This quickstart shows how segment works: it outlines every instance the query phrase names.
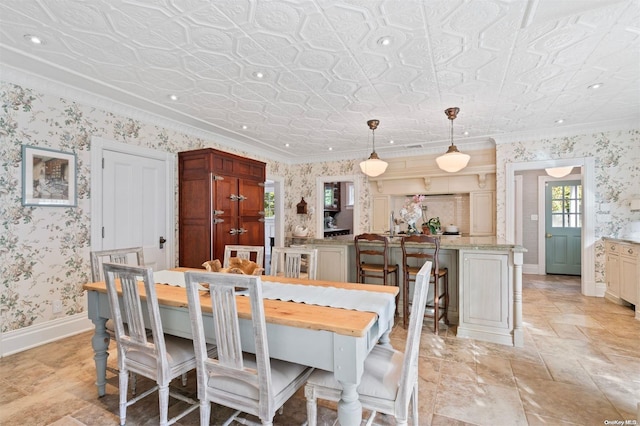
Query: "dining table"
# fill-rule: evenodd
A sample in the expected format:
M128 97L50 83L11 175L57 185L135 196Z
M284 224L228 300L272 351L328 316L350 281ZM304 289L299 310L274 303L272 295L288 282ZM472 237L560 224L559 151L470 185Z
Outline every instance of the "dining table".
M295 301L279 295L263 299L270 357L313 367L333 372L343 389L341 398L338 404L338 419L341 425L359 425L362 419L362 406L358 398L357 388L363 372L365 359L375 345L390 345L389 336L394 324L395 300L399 291L398 287L261 275L263 286L276 286L297 295ZM96 368L98 397L105 395L109 337L106 330L106 322L112 316L104 282L92 282L82 286L87 293L88 315L95 327L92 343ZM185 286L163 283L161 279L154 279L164 333L190 339L192 334ZM236 299L244 349L251 352L251 338L250 307L248 298L238 294ZM375 298L378 305L377 311L349 307L343 302L350 297L355 300ZM304 302L304 293L315 294L319 291L326 291L330 298L325 302ZM206 290L201 290L200 299L204 318L211 315L211 301ZM179 276L190 270L204 272L200 268L175 268L169 271L159 271L153 276L164 277L168 273ZM207 342L215 343L212 326L206 332ZM145 286L139 283L143 298Z

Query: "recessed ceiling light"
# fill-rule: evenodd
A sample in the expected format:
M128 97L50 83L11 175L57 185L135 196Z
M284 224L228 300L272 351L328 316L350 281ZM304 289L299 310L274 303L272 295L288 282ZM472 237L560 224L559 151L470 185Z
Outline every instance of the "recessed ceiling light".
M394 140L390 140L389 142L390 144L394 144Z
M556 124L560 124L564 123L564 119L559 119L555 121Z
M172 94L168 96L170 100L175 101L176 101L180 98L177 95L173 94Z
M329 147L328 150L331 151L334 149L331 147Z
M289 143L285 143L285 147L289 147L291 145Z
M264 77L264 73L257 71L259 72L255 72L254 71L253 76L259 79L265 78Z
M40 45L44 44L44 40L39 37L34 35L27 34L23 36L25 37L24 38L33 44Z
M468 136L469 134L469 132L468 131L464 131L463 134L464 136Z
M244 130L248 129L248 126L246 125L242 125L242 129Z
M597 89L602 87L603 85L603 83L596 83L594 84L593 84L589 86L588 85L588 89Z
M377 44L381 46L389 46L392 42L392 38L389 36L385 36L378 39Z

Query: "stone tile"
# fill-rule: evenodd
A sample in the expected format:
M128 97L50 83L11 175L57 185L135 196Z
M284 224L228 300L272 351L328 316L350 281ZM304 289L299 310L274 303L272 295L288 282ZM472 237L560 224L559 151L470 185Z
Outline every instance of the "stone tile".
M496 385L516 388L516 385L514 376L509 359L492 356L478 356L476 364L477 378L478 382L482 384Z
M583 425L603 425L606 419L618 419L620 415L613 405L609 402L603 393L591 387L585 388L581 386L548 380L519 378L517 382L521 400L525 411L529 415L537 415Z
M444 416L455 420L480 425L496 425L500 424L519 425L526 425L527 421L517 392L508 387L474 383L465 380L453 379L441 382L438 391L434 415Z
M577 359L569 358L560 358L554 355L542 354L542 356L553 380L557 382L572 384L586 388L596 388L595 384L586 369L585 370Z

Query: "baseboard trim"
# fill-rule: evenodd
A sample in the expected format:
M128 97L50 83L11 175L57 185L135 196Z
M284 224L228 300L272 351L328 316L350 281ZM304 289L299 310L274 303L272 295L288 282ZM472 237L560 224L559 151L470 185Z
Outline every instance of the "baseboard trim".
M524 274L539 275L539 265L537 264L523 264L522 267L522 273Z
M87 312L61 318L12 331L0 334L0 358L27 350L44 344L52 342L84 332L94 329L93 323L87 318Z

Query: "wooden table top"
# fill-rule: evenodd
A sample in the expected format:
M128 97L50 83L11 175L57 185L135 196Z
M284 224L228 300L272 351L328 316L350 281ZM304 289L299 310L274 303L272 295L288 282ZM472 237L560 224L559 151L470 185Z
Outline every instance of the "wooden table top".
M324 330L350 336L361 337L365 335L377 318L376 313L366 312L276 300L264 299L265 318L268 323L318 330ZM262 275L260 280L288 284L307 284L317 286L328 286L346 289L372 291L397 295L400 288L393 286L388 286L299 279ZM188 308L186 289L182 287L160 284L156 284L156 292L160 305ZM250 318L249 297L237 296L238 313L241 318ZM84 290L106 293L106 284L102 282L88 283L83 286ZM203 311L211 312L211 302L206 291L200 291L200 300ZM206 272L202 269L184 268L174 268L175 271L190 271ZM140 282L141 292L144 296L144 286Z

